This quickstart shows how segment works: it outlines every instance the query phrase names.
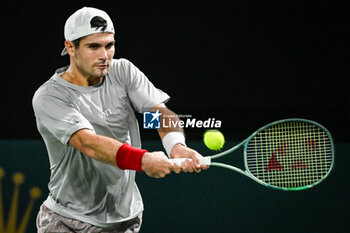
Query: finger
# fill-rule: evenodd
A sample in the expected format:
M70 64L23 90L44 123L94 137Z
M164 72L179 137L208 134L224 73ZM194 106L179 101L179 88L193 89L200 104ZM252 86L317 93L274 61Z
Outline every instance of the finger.
M171 165L166 169L166 174L170 174L173 170L173 164L169 164Z
M200 173L202 169L201 170L201 166L200 168L194 168L194 170L196 173Z
M160 171L157 178L163 178L167 175L171 173L171 169L169 168L167 169L163 169L165 170Z
M165 175L160 174L156 174L151 177L158 179L165 177L163 176Z
M181 171L181 167L176 164L177 163L172 162L171 169L173 171L177 174L179 174Z
M191 165L191 164L192 163L187 160L185 161L181 164L182 171L187 172L193 172L193 169Z
M187 160L186 163L187 168L188 172L191 172L191 174L194 170L193 162L191 162Z
M199 154L195 153L192 157L191 155L192 161L192 162L194 169L196 168L200 168L200 165L199 156L200 158Z
M201 166L198 162L198 164L195 164L195 162L192 163L193 169L196 173L199 173L201 170ZM193 161L195 161L194 159ZM199 162L199 159L198 160Z
M195 152L195 153L192 157L193 165L194 163L195 168L199 169L201 168L200 159L202 157L204 157L199 154L200 153Z
M181 170L184 172L188 172L188 169L185 162L184 161L181 165Z
M193 161L191 164L193 171L198 172L196 173L200 172L201 168L200 170L200 166L198 163L198 168L194 163Z

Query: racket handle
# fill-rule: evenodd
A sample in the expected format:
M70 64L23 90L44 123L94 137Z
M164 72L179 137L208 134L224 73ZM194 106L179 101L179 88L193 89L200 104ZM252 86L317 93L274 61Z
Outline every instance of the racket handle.
M192 161L192 159L186 158L174 158L176 159L171 159L169 160L173 161L176 165L181 166L182 163L187 160ZM203 165L210 165L211 163L211 157L209 156L205 157L202 157L198 160L200 160L200 164Z

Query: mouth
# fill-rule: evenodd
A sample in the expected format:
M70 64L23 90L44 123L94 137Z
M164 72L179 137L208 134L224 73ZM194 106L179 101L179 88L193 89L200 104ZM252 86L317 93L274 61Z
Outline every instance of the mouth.
M107 65L96 65L96 67L101 69L105 69L109 66Z
M108 62L107 64L96 64L95 66L100 69L105 69L109 67L109 66Z

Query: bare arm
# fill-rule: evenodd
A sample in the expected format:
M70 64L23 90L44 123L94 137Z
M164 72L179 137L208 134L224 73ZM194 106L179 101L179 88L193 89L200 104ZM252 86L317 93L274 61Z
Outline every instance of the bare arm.
M114 139L104 136L95 134L93 131L86 129L82 129L73 134L68 143L69 146L72 146L79 150L84 154L96 160L115 166L117 166L116 161L116 156L119 149L122 145L122 143ZM168 174L172 171L179 173L180 169L172 162L167 159L163 152L147 152L142 156L141 166L142 170L148 175L152 177L158 178L163 177Z
M72 146L79 150L84 154L96 160L115 166L117 166L116 161L116 155L120 146L123 144L118 141L111 138L95 134L93 131L87 129L83 129L74 133L70 139L68 143L69 146Z
M178 122L180 119L176 114L165 106L165 104L159 104L154 108L150 111L155 111L159 110L159 112L161 112L163 118L166 118L166 121ZM162 140L167 133L172 132L179 132L183 134L184 136L184 132L183 128L179 127L178 123L175 128L171 123L170 127L164 128L163 127L161 123L161 127L162 128L158 129L158 133L161 139Z
M176 144L172 149L169 156L172 158L190 158L193 162L186 161L182 163L181 169L185 172L194 172L192 171L200 172L202 168L204 170L208 168L208 166L200 165L199 158L202 157L198 152L181 144ZM177 123L180 119L177 114L172 111L165 106L165 104L159 104L151 110L154 111L160 110L158 111L162 113L162 117L166 119L167 122L172 121ZM177 124L170 124L171 127L163 128L161 123L161 128L157 130L159 135L162 141L165 135L171 132L178 132L184 135L184 130ZM176 125L176 127L173 126Z

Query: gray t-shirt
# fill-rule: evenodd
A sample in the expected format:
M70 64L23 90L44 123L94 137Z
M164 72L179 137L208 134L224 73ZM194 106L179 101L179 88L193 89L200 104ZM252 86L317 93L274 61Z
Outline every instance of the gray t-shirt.
M146 108L153 107L161 103L165 103L169 98L167 94L156 88L139 69L126 59L114 59L108 72L101 83L94 86L84 87L71 84L61 77L67 67L58 69L54 75L37 90L33 98L33 106L39 131L46 145L49 157L51 176L48 186L50 193L44 204L49 208L61 215L102 227L107 227L119 222L125 221L135 217L143 211L142 198L135 182L135 171L125 170L94 160L67 144L73 133L84 128L92 130L97 134L107 136L130 144L135 147L141 147L141 142L137 120L134 112L141 112Z

